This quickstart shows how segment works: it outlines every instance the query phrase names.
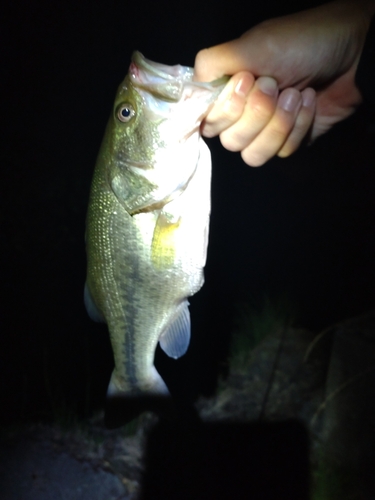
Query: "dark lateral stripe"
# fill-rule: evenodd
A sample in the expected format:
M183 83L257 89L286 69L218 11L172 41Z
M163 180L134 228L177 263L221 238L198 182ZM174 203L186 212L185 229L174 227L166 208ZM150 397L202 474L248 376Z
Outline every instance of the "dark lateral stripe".
M142 332L137 332L136 326L137 314L137 308L134 302L134 295L131 288L140 281L138 256L134 255L131 259L127 261L127 271L126 283L119 285L124 294L122 297L123 301L124 319L125 325L123 349L123 357L125 364L124 368L126 376L126 379L131 389L136 389L138 386L138 382L136 374L135 344L137 340L137 333L138 335Z

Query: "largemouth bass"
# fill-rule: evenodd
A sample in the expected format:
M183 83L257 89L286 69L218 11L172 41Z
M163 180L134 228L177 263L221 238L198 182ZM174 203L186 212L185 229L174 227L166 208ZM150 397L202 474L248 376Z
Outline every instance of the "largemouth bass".
M85 291L85 305L92 319L105 321L108 326L115 364L108 389L108 396L130 396L168 394L168 389L154 366L154 356L158 341L169 357L178 358L186 352L190 337L190 318L187 298L197 292L203 284L203 268L205 264L209 229L211 161L209 151L199 132L200 123L225 84L223 80L210 83L193 83L193 69L179 65L169 66L151 62L135 51L126 79L120 85L98 157L92 183L87 219L86 241L88 264Z

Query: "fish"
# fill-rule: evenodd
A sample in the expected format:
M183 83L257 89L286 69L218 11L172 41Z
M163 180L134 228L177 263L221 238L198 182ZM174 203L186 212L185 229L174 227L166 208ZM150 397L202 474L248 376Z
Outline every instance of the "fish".
M177 65L170 66L150 61L139 52L134 51L127 75L119 87L99 152L92 181L87 214L86 229L87 274L84 295L86 308L91 319L107 323L114 359L114 366L107 392L108 397L137 397L145 395L169 396L169 389L153 364L158 342L167 355L175 359L185 354L189 346L191 329L188 297L194 295L203 286L208 241L210 209L211 161L210 152L200 133L200 125L225 85L226 78L207 83L193 82L193 69L187 66Z

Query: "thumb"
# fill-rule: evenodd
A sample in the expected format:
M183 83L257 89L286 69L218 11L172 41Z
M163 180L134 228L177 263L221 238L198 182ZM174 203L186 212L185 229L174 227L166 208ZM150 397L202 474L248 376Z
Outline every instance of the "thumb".
M242 71L250 71L253 69L249 67L248 57L245 58L243 52L240 39L237 39L199 51L196 56L194 70L194 80L208 82L226 75L230 76Z

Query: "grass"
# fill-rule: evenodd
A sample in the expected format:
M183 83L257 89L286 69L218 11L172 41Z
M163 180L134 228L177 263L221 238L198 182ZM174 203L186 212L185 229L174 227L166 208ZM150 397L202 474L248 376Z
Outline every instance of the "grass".
M312 468L311 487L311 500L355 500L359 498L357 489L355 486L355 472L349 470L345 470L338 465L333 463L326 458L322 448L318 452L318 463Z
M255 348L268 336L293 326L296 320L296 314L292 304L288 300L280 299L272 300L266 297L261 304L257 307L250 302L243 301L236 306L233 325L230 355L228 361L230 367L240 373L246 371L252 359L252 354ZM362 497L358 497L358 471L350 470L332 462L327 456L323 445L320 445L311 464L311 485L310 500L357 500ZM226 388L223 382L218 388Z
M235 310L234 321L229 362L230 366L237 369L244 369L250 361L253 349L268 335L274 333L279 330L290 326L293 324L295 317L294 309L288 300L283 298L272 300L266 297L261 306L257 308L246 302L237 303Z

